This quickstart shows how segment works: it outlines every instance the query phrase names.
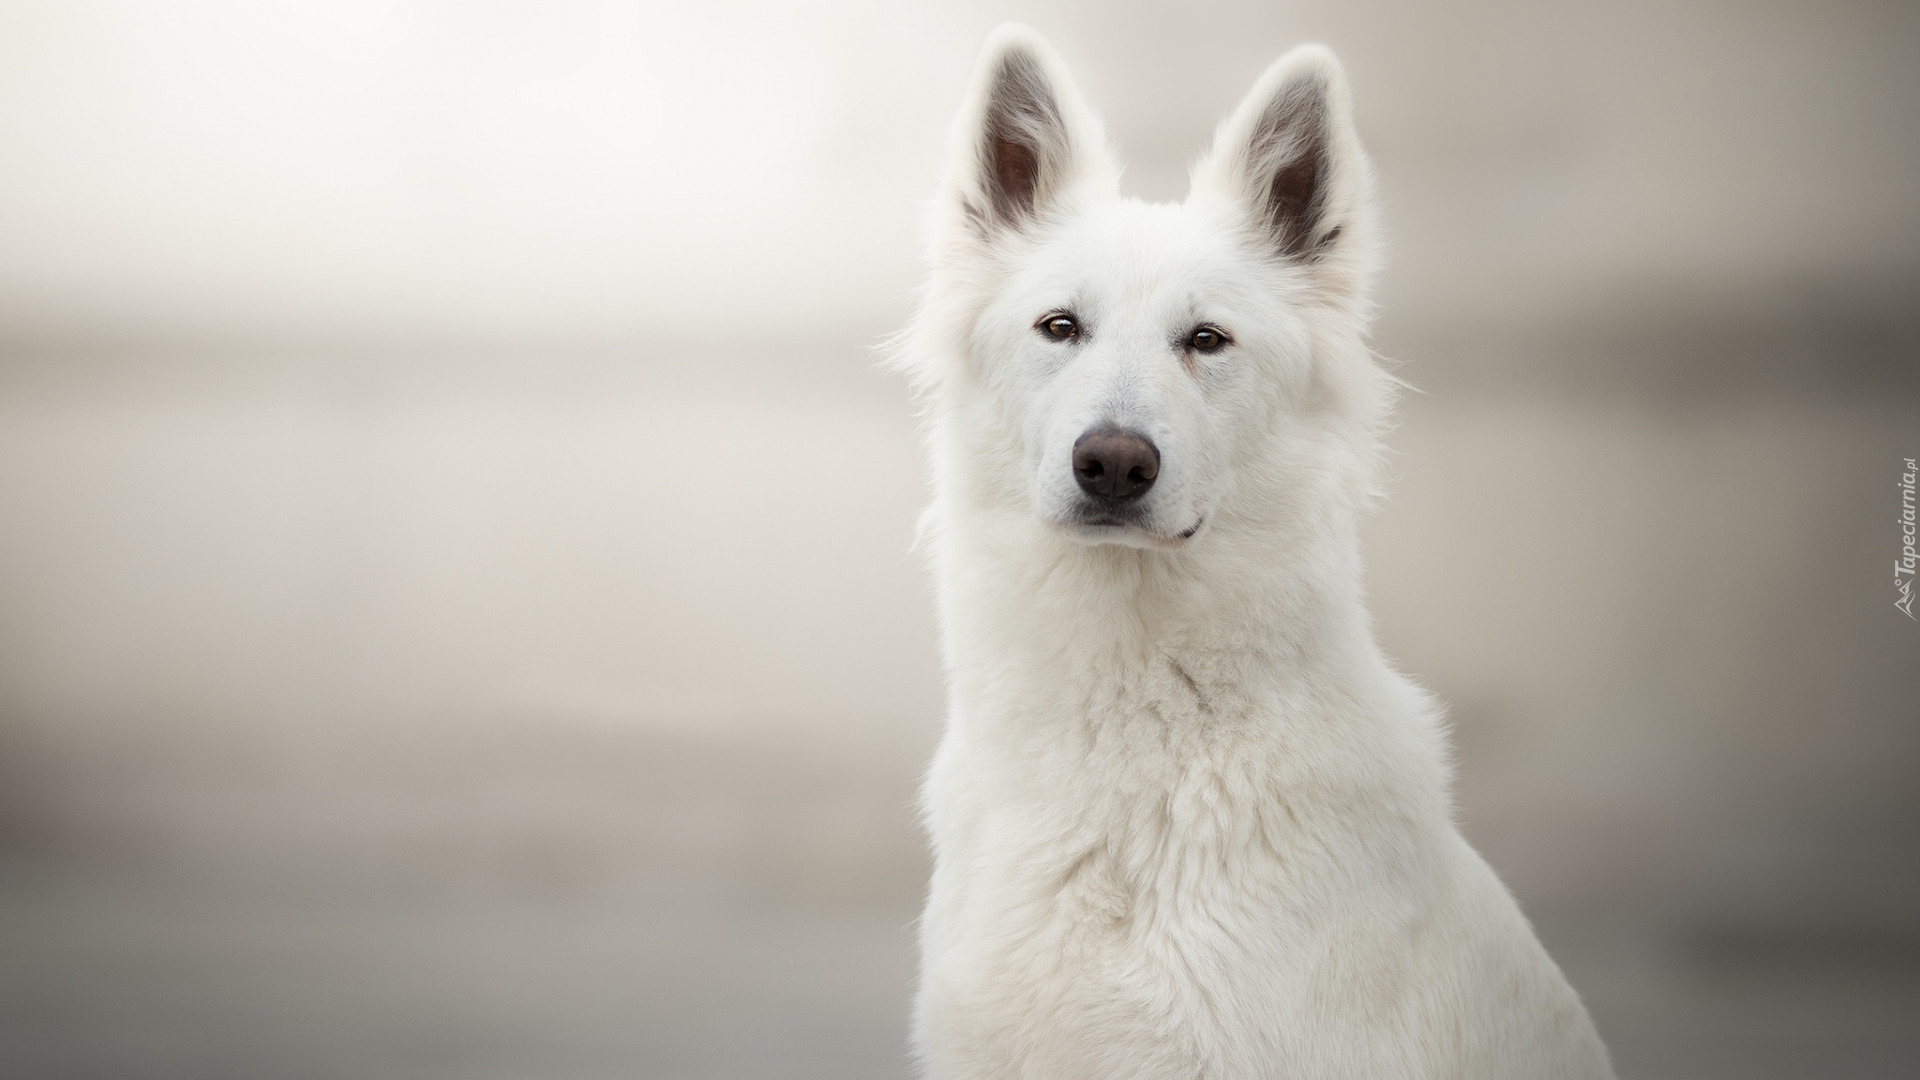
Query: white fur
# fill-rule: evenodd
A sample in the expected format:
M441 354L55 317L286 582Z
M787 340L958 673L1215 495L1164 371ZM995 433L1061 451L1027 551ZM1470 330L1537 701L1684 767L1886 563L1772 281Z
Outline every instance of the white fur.
M1368 166L1353 129L1344 75L1327 50L1307 45L1280 59L1222 127L1184 205L1124 201L1099 126L1049 46L1029 29L1005 26L989 41L974 92L956 127L953 169L928 292L893 354L924 397L935 493L924 524L937 584L952 711L923 796L937 864L921 929L923 968L913 1036L926 1075L937 1079L1598 1078L1612 1073L1587 1015L1502 885L1452 823L1445 735L1437 707L1381 656L1364 609L1356 525L1372 494L1393 385L1363 342L1374 250ZM981 140L1009 56L1042 73L1060 119L1040 157L1033 213L1013 222L982 214L996 183ZM1260 210L1267 180L1295 149L1286 139L1259 141L1261 116L1292 87L1321 108L1320 231L1340 230L1309 258L1281 254ZM1145 431L1162 452L1161 474L1134 528L1072 525L1072 440L1098 422ZM1214 356L1183 354L1180 337L1199 321L1227 328L1234 344ZM1068 345L1034 329L1055 308L1072 309L1089 331Z

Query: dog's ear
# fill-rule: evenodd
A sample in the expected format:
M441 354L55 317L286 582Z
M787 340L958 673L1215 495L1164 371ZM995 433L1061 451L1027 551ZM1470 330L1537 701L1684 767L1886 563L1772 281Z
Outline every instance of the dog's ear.
M970 95L956 125L952 190L968 228L983 239L1000 230L1023 228L1046 213L1081 182L1104 177L1117 184L1117 170L1112 167L1098 119L1087 106L1057 55L1040 34L1020 24L1006 24L994 31L985 45Z
M1351 98L1344 72L1330 49L1308 44L1290 51L1263 74L1247 97L1217 131L1213 149L1195 170L1194 186L1239 202L1276 256L1324 270L1328 276L1354 278L1366 231L1371 178L1352 118Z

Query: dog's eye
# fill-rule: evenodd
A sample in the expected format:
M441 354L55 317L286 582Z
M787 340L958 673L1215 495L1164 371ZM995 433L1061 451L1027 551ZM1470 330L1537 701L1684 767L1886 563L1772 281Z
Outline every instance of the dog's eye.
M1037 326L1043 333L1057 341L1071 340L1079 335L1080 329L1076 320L1069 314L1062 312L1054 312L1042 318Z
M1201 353L1215 353L1231 342L1230 337L1220 328L1210 325L1202 325L1192 330L1186 343L1188 348Z

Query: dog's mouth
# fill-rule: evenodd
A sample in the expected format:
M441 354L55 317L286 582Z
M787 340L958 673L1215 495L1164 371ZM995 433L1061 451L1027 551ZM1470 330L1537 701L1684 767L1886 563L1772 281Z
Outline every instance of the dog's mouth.
M1135 520L1125 520L1108 514L1071 519L1060 524L1060 528L1076 541L1087 545L1116 544L1135 547L1168 550L1181 548L1200 532L1205 523L1204 515L1198 519L1188 528L1172 535L1158 532Z

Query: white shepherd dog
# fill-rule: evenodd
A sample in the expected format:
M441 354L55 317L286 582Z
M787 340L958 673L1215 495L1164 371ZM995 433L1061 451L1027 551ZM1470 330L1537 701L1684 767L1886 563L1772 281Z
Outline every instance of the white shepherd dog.
M924 790L936 866L921 931L923 968L915 1021L916 1049L928 1077L1057 1080L1296 1078L1515 1080L1610 1077L1608 1058L1585 1012L1500 881L1454 827L1440 710L1382 657L1364 605L1356 526L1374 491L1394 384L1364 344L1375 240L1369 176L1341 67L1324 47L1302 46L1275 63L1221 128L1182 205L1123 200L1101 127L1050 47L1034 31L1009 25L992 35L960 119L930 285L893 354L924 396L935 492L925 525L938 588L952 714Z

